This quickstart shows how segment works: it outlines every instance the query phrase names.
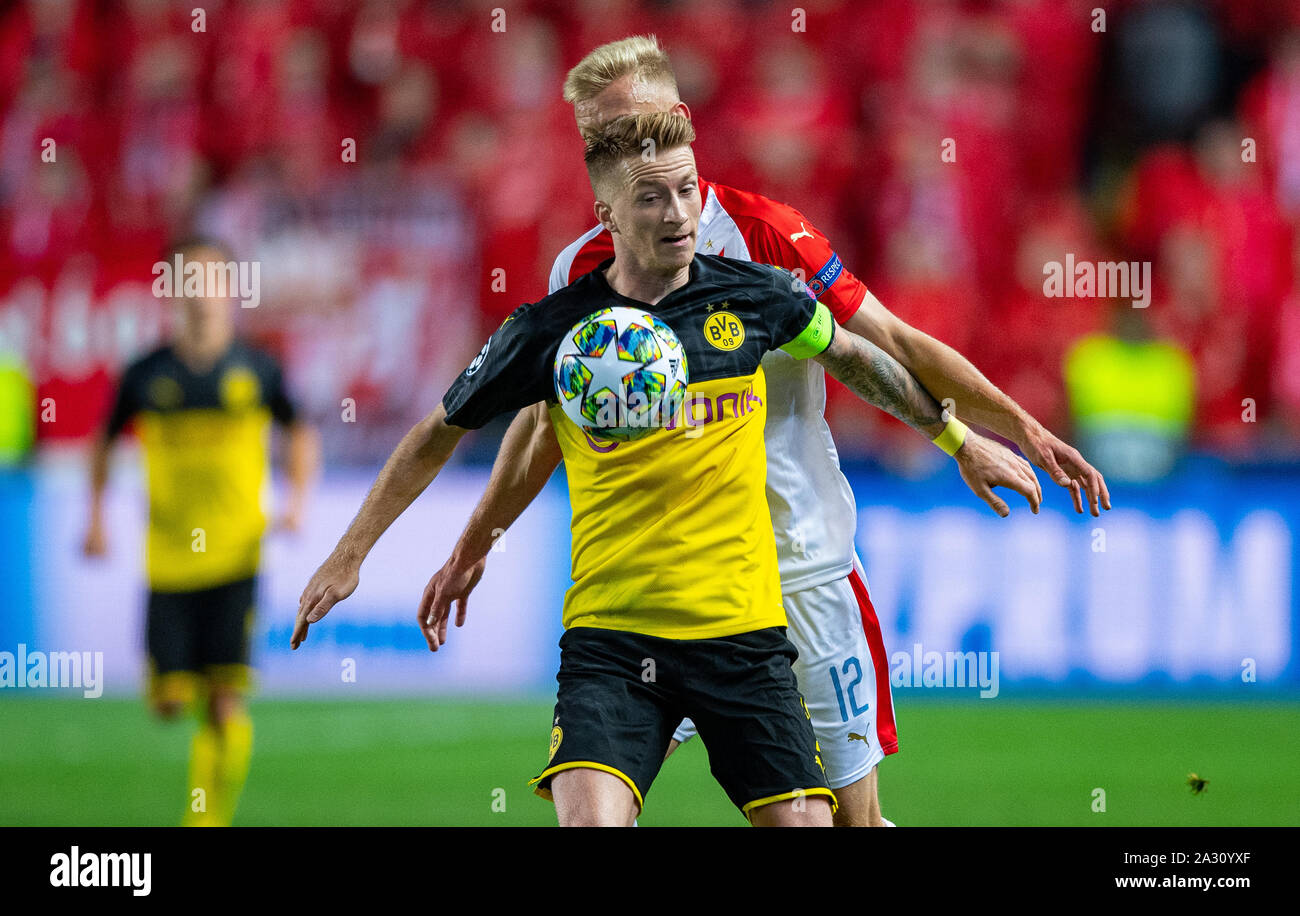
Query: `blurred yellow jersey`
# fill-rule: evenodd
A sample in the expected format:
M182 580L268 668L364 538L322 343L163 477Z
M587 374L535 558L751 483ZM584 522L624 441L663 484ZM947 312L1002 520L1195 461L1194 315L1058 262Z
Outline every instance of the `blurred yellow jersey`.
M287 425L294 420L294 409L285 394L281 371L272 357L237 341L209 371L195 374L166 346L131 364L124 375L107 429L112 438L134 417L144 456L147 476L149 516L146 544L146 570L152 591L188 591L225 584L255 575L260 559L260 543L266 524L262 501L269 460L269 424L272 419Z

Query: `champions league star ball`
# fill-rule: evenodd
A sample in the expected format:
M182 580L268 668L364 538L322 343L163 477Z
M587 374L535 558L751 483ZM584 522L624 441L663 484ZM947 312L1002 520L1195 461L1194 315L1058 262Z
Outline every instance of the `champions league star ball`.
M561 341L554 362L554 381L557 398L567 416L592 437L618 441L636 440L663 426L673 426L686 395L688 380L688 363L677 335L660 318L635 308L619 306L598 311L580 320Z

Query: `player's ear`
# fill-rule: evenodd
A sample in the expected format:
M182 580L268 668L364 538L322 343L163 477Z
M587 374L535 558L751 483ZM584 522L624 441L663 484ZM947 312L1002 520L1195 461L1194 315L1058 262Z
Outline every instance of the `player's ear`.
M682 116L689 121L691 118L691 113L688 106L683 101L678 101L670 110L671 113Z
M612 234L618 231L613 219L613 215L612 208L604 201L597 199L594 204L594 213L600 225Z

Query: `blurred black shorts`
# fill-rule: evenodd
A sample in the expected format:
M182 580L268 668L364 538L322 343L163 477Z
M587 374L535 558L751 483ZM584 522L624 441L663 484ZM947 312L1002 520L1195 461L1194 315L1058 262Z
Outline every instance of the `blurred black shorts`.
M192 688L173 676L180 674L201 675L208 680L239 688L247 686L251 631L254 619L256 578L247 578L235 582L193 591L177 592L150 591L146 624L146 646L152 679L151 692L173 699L188 699Z

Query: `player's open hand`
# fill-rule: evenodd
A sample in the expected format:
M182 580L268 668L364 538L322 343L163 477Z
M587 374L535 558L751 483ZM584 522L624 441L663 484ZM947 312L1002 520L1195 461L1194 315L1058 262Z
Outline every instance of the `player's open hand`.
M992 491L994 487L1002 486L1013 490L1024 496L1035 514L1039 511L1042 499L1041 487L1029 463L1001 444L968 431L965 441L955 456L963 479L971 490L988 504L1002 518L1011 514L1008 505Z
M92 558L103 557L107 555L107 540L103 526L96 524L92 524L85 534L82 545L82 552L85 557Z
M306 640L309 625L318 622L338 603L351 595L359 584L359 564L336 554L331 554L315 573L300 597L299 607L291 642L291 648L296 649Z
M1103 476L1083 458L1080 452L1060 439L1044 428L1039 427L1020 444L1027 457L1036 465L1044 469L1056 483L1070 490L1076 513L1083 514L1083 493L1086 497L1092 517L1100 517L1100 509L1111 510L1110 498Z
M462 627L466 621L468 596L481 579L487 562L485 557L472 564L463 565L450 558L431 578L424 591L417 614L417 621L431 651L437 651L439 647L447 642L448 622L453 602L457 604L456 627Z
M273 526L273 532L295 535L301 531L303 526L301 510L294 508L284 510L276 519Z

